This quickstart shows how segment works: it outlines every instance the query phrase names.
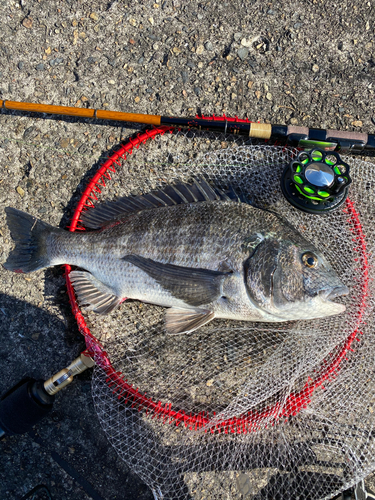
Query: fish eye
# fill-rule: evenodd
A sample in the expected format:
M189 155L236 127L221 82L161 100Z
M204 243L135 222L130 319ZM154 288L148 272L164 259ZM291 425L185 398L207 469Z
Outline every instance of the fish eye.
M317 266L318 262L318 258L314 254L310 252L307 252L302 255L302 261L306 266L310 268L314 268Z

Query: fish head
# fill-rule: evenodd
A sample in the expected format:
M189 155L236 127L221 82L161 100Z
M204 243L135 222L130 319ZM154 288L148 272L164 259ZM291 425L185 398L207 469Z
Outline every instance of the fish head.
M255 249L252 254L245 263L246 288L248 296L255 305L264 312L265 318L271 315L273 321L283 321L301 319L314 319L339 314L345 312L345 305L332 300L349 293L348 289L342 282L337 274L322 254L310 243L297 233L294 238L282 239L274 237L265 238Z

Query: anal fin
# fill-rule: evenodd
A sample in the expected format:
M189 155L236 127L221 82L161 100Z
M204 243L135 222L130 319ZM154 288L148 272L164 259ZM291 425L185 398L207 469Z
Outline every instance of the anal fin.
M208 310L196 309L183 309L173 307L166 310L165 317L165 324L167 333L172 334L190 333L212 320L215 316L214 312Z
M72 271L69 275L79 302L82 305L86 305L88 309L100 314L106 314L117 308L124 299L115 295L111 289L93 276L93 275L88 272L82 271Z

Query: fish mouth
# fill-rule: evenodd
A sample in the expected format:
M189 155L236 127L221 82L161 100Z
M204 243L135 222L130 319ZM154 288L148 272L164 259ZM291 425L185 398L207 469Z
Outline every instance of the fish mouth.
M342 286L338 286L334 288L330 291L326 292L328 294L323 298L327 301L332 301L337 298L343 296L345 296L349 294L349 288L343 285Z

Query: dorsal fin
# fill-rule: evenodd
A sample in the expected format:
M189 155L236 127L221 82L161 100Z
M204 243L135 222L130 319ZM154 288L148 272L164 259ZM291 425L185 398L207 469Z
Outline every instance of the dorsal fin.
M143 195L125 197L119 198L113 201L103 203L94 208L82 213L81 219L85 227L92 229L98 229L103 228L129 215L148 209L183 204L187 204L208 201L241 201L239 197L231 186L227 192L211 185L205 179L197 179L193 184L181 183L174 185L167 185L162 188Z

